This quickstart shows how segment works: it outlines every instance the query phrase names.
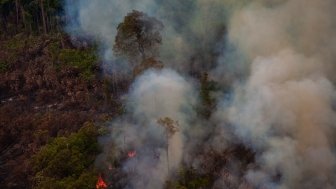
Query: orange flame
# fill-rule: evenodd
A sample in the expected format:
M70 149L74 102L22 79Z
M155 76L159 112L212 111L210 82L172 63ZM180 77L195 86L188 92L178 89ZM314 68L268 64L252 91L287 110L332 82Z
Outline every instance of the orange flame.
M134 158L136 155L136 151L129 151L127 155L128 155L129 158Z
M106 189L107 187L107 185L102 178L100 174L98 177L98 180L96 184L96 189Z

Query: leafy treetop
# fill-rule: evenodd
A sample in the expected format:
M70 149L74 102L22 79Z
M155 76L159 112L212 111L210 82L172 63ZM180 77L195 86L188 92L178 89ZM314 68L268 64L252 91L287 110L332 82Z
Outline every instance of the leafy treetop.
M144 60L158 55L158 47L161 43L162 39L160 33L163 28L163 25L160 21L153 17L151 17L144 13L139 11L134 10L124 18L123 22L118 25L117 30L117 34L115 38L115 43L113 49L116 55L120 56L125 57L131 62L140 62Z

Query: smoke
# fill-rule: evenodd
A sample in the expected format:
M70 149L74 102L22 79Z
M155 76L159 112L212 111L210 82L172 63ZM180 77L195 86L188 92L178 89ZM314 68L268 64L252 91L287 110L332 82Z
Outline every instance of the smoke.
M71 20L66 27L70 34L95 38L99 42L104 69L112 69L116 72L123 71L125 62L114 57L112 50L117 26L132 9L145 12L161 21L165 27L162 36L162 46L160 50L160 58L168 69L147 71L136 79L126 97L126 113L111 123L111 134L110 139L117 148L120 157L129 150L136 150L138 154L135 158L126 160L122 165L123 169L129 176L126 188L162 188L168 177L183 163L195 166L200 160L193 154L200 146L218 151L223 151L233 144L241 143L255 152L255 162L242 174L248 184L256 188L336 188L335 130L336 122L335 107L336 97L335 82L336 40L334 36L336 32L335 10L336 4L335 0L256 0L252 1L218 0L167 0L110 0L92 1L86 0L76 1L68 0L66 4L67 16ZM197 91L198 85L186 75L205 71L212 77L221 87L214 97L217 104L212 117L206 120L197 116L196 109L200 102ZM156 121L163 117L168 117L179 122L179 131L167 140L165 136L165 131ZM234 159L230 168L239 176L239 159ZM216 188L228 187L220 176L215 183ZM239 178L231 178L238 186L242 186ZM169 173L166 145L169 144ZM185 74L183 77L174 70Z
M256 186L267 184L267 189L276 184L277 180L274 180L279 173L281 176L281 180L278 184L286 188L297 188L305 184L309 188L314 188L320 186L324 186L333 185L335 165L335 160L332 147L332 137L331 132L335 125L335 113L331 106L335 96L335 91L333 86L330 81L323 76L316 72L316 62L308 59L289 50L285 50L274 56L269 58L258 58L252 64L252 74L246 84L241 89L237 89L235 99L228 111L228 118L231 123L235 124L235 133L248 145L252 145L252 147L261 153L257 161L260 169L250 171L247 176L249 180L255 182ZM267 178L256 178L262 173Z
M166 1L162 0L125 0L121 1L113 0L106 0L96 1L84 0L78 1L68 0L66 3L66 13L70 21L67 26L67 31L72 34L92 37L100 42L101 54L106 69L118 69L123 62L117 61L112 52L117 26L130 11L135 10L142 11L150 16L154 17L161 21L165 27L162 34L163 40L161 50L161 60L169 67L180 70L194 72L208 70L212 68L216 65L216 57L220 56L220 47L227 30L226 25L228 19L233 10L243 6L248 1L244 0L239 2L232 0L187 0L183 1L177 0Z
M129 150L136 150L137 156L126 161L123 165L124 171L129 174L130 180L125 188L162 188L170 172L167 171L176 171L182 159L185 137L185 133L189 126L190 119L192 119L195 114L192 108L196 104L196 99L193 95L195 92L193 86L189 82L174 71L168 69L160 70L150 70L146 72L134 82L127 97L126 113L120 118L112 124L111 139L118 149L123 149L125 154ZM167 139L165 128L158 124L158 119L168 117L178 122L178 131ZM167 158L167 145L169 145L169 154Z
M233 100L229 106L221 106L217 116L226 115L226 119L232 124L236 134L243 142L257 151L256 167L249 170L246 174L246 179L256 187L275 188L335 188L335 154L334 150L335 110L333 106L336 96L332 72L328 70L333 67L335 56L330 53L334 50L334 40L331 35L335 33L335 26L332 9L336 7L334 1L316 1L296 0L294 1L285 1L273 6L268 5L263 2L256 2L239 11L235 12L230 22L229 38L246 56L252 63L250 67L250 75L243 84L236 84Z

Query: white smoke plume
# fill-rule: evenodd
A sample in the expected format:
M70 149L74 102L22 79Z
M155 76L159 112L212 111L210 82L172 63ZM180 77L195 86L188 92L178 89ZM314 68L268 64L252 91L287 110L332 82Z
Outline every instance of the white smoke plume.
M267 4L263 1L253 3L234 14L231 19L229 35L232 42L237 45L251 62L250 75L245 83L236 85L233 100L230 106L222 106L218 112L218 116L226 115L227 120L234 125L235 132L243 142L257 151L256 167L250 169L246 174L246 179L256 187L269 188L336 188L335 180L336 162L334 149L335 145L334 137L336 112L333 106L336 100L334 82L333 77L328 69L332 68L336 57L331 53L334 49L335 42L332 36L335 32L334 14L332 9L335 8L335 1L295 0L291 1L279 1L279 5Z
M176 171L181 162L185 139L184 135L188 128L188 124L195 114L192 108L196 104L196 99L193 95L195 92L192 85L189 82L174 71L167 69L163 70L150 70L146 72L135 81L127 97L127 102L126 113L117 121L112 124L111 138L113 142L119 149L123 149L125 154L130 150L134 150L137 154L135 158L131 158L124 163L123 168L125 172L129 174L130 180L125 188L162 188L170 173L168 171ZM179 131L167 140L164 128L157 123L158 119L168 117L178 122ZM167 157L167 142L169 145L169 168Z
M164 137L164 131L157 123L158 118L167 117L179 121L181 130L168 141L171 145L171 167L176 170L182 161L191 164L195 162L192 152L202 143L218 151L224 151L230 143L242 143L255 152L255 161L243 175L248 184L256 188L336 188L335 130L336 124L335 105L336 99L335 78L336 22L335 17L336 1L332 0L203 0L122 0L78 1L68 0L66 4L67 16L73 21L68 24L68 31L73 34L89 36L100 42L101 52L106 67L115 66L119 61L113 55L112 48L117 26L129 12L135 9L157 18L164 24L163 42L159 57L167 67L187 74L194 70L210 71L210 77L215 78L220 85L224 97L217 97L218 102L214 115L208 120L198 118L194 110L198 102L198 96L193 81L185 79L174 71L167 69L160 71L151 70L138 77L132 86L126 100L126 113L111 124L111 138L117 147L139 152L137 158L127 160L122 166L125 172L130 174L127 188L162 188L170 173L166 171L167 163L165 147L167 142ZM230 188L218 179L216 188ZM237 160L233 160L234 171L239 175ZM237 186L243 186L241 179L233 178ZM211 135L210 139L204 140L205 136ZM227 88L233 89L227 94Z
M117 32L116 28L126 15L133 10L143 11L150 16L156 18L162 22L164 26L162 47L161 48L161 60L168 66L176 69L188 71L209 69L214 67L216 62L216 57L220 55L220 46L227 30L226 25L229 16L233 10L246 4L247 0L243 0L239 2L232 0L186 0L182 1L178 0L172 0L168 1L162 0L101 0L99 1L85 0L76 1L72 0L66 0L66 11L68 18L72 21L68 23L67 30L74 35L91 36L100 42L102 51L101 52L106 68L111 67L115 68L121 61L117 61L112 52L115 36Z

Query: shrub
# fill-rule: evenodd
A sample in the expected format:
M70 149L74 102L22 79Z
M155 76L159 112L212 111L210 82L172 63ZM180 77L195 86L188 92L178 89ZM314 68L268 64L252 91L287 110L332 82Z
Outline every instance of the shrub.
M178 173L177 178L173 180L167 182L166 189L194 189L207 188L211 188L212 180L210 176L206 175L202 175L197 173L196 170L195 170L191 168L181 168L181 169Z
M0 73L8 71L9 67L7 63L5 61L1 61L0 59Z
M62 65L66 65L79 69L80 73L80 76L84 79L89 80L93 79L95 73L94 72L94 68L96 67L97 57L95 54L94 49L81 50L77 49L63 49L61 50L60 50L58 58L61 64Z
M93 169L93 165L95 158L99 151L99 148L97 140L98 132L96 126L91 123L86 123L78 132L66 137L57 137L48 144L41 148L41 150L34 156L32 161L35 174L34 178L35 184L35 188L39 189L50 188L50 189L55 188L94 188L97 175Z

